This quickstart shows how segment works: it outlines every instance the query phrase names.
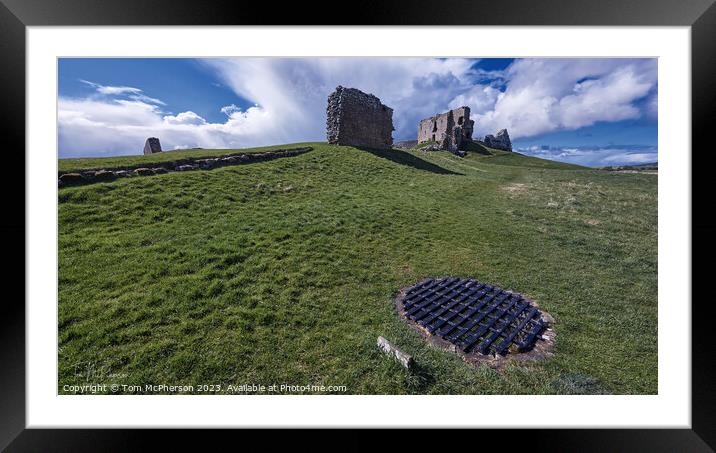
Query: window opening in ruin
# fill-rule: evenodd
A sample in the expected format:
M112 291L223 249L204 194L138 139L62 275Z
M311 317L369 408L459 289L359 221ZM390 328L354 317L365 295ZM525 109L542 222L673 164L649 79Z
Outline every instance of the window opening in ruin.
M463 123L463 117L461 117L463 116L459 117L458 122L459 125L462 125Z
M436 132L437 130L437 122L434 122L433 125L433 130L431 131Z
M432 141L435 141L436 139L436 138L435 134L432 134Z

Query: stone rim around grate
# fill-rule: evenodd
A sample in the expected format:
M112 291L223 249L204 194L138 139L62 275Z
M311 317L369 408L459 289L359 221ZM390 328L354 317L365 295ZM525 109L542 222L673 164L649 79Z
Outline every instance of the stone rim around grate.
M522 295L470 278L444 277L426 279L404 290L399 301L404 316L419 325L430 334L437 336L450 343L466 354L478 353L482 355L504 356L510 353L530 351L541 338L541 333L549 326L544 314L528 299Z

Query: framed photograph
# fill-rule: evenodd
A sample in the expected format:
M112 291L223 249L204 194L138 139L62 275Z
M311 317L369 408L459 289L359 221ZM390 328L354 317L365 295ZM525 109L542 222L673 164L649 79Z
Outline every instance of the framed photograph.
M22 265L8 270L9 283L24 281L23 297L13 298L3 318L2 446L14 451L95 449L99 442L131 451L145 442L124 430L143 428L513 428L518 439L577 450L710 451L716 444L709 298L695 290L709 280L693 258L711 256L714 225L694 201L709 197L705 151L713 115L716 11L710 0L689 3L632 1L629 8L574 2L491 4L449 2L437 16L424 1L407 8L391 1L331 24L331 19L262 5L233 17L227 5L62 2L2 1L3 97L9 136L23 153L7 151L6 194L16 213L7 216L5 231L25 237ZM143 430L144 438L166 438L165 433Z

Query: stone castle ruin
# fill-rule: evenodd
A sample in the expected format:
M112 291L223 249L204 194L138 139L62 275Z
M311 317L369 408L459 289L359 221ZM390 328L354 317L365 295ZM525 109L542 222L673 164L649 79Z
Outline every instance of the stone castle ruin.
M490 135L485 136L483 141L486 146L497 149L508 151L512 151L512 146L510 138L507 129L502 129L497 132L496 136Z
M470 107L464 106L459 108L424 119L420 121L418 131L418 144L430 141L436 142L439 149L455 152L459 150L465 141L471 141L473 131L474 121L470 119Z
M380 149L389 149L393 147L392 133L394 129L392 119L393 110L381 103L380 99L371 94L367 94L355 88L347 88L339 85L334 92L329 95L327 109L327 142L331 144ZM466 105L419 121L417 144L434 142L423 150L446 150L463 157L466 151L473 142L474 120L470 119L470 108ZM482 143L488 147L512 152L512 145L507 129L502 129L495 135L486 135ZM475 142L481 142L478 138Z
M421 120L418 129L418 138L417 143L436 142L435 149L446 150L464 156L463 150L466 144L473 141L472 135L475 121L470 119L470 107L464 106L459 108ZM487 135L482 142L489 147L512 152L512 144L506 129L502 129L495 135Z
M162 152L161 145L159 139L155 137L148 137L145 143L143 154L146 155Z
M380 99L371 94L367 94L357 89L338 86L334 92L328 96L327 117L327 140L329 144L343 145L381 149L389 149L393 146L392 133L394 129L392 119L393 110L381 103Z

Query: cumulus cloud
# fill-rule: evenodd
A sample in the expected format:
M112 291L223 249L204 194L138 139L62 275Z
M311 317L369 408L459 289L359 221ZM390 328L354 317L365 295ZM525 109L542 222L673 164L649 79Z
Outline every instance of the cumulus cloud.
M484 103L491 101L485 97L465 98L464 102L469 106L475 105L476 134L481 135L491 133L503 127L508 129L512 138L527 137L560 130L570 130L592 125L600 121L610 122L640 118L643 113L636 103L655 91L657 83L657 61L653 59L525 59L515 61L505 72L505 90L496 96L492 108L486 108ZM474 86L470 92L479 94L490 86ZM656 97L651 108L656 109Z
M142 149L145 139L150 136L159 136L165 149L197 147L218 148L236 148L247 145L244 137L258 137L265 132L269 122L270 115L260 109L251 108L244 112L235 113L224 123L210 123L192 111L182 112L175 115L165 115L154 105L136 101L120 100L97 100L60 98L58 106L59 138L60 157L69 157L138 154Z
M167 104L139 88L128 86L107 86L84 80L95 92L84 98L60 97L58 114L60 153L62 157L115 154L135 154L141 151L146 136L158 136L165 148L201 146L231 148L295 142L325 140L325 110L327 96L339 85L354 87L377 96L394 110L395 140L410 139L416 137L418 120L463 105L470 105L475 121L475 137L507 127L513 139L564 129L575 129L603 121L630 119L656 111L656 60L594 59L518 59L504 71L482 71L473 67L475 60L462 59L376 58L237 58L199 60L203 65L215 74L216 80L253 106L243 110L233 103L219 108L227 117L224 122L210 122L190 110L174 114L160 110Z
M448 108L453 109L464 106L469 106L471 110L471 118L478 114L485 114L493 110L496 103L502 94L500 90L488 85L475 85L464 93L457 96L449 103Z
M155 123L160 114L156 106L138 101L126 100L121 99L111 100L59 98L58 117L61 129L68 129L75 125L119 128L139 126Z
M171 125L176 125L180 124L187 125L199 125L206 124L206 120L192 111L186 111L173 116L171 115L164 116L163 119L164 123Z

